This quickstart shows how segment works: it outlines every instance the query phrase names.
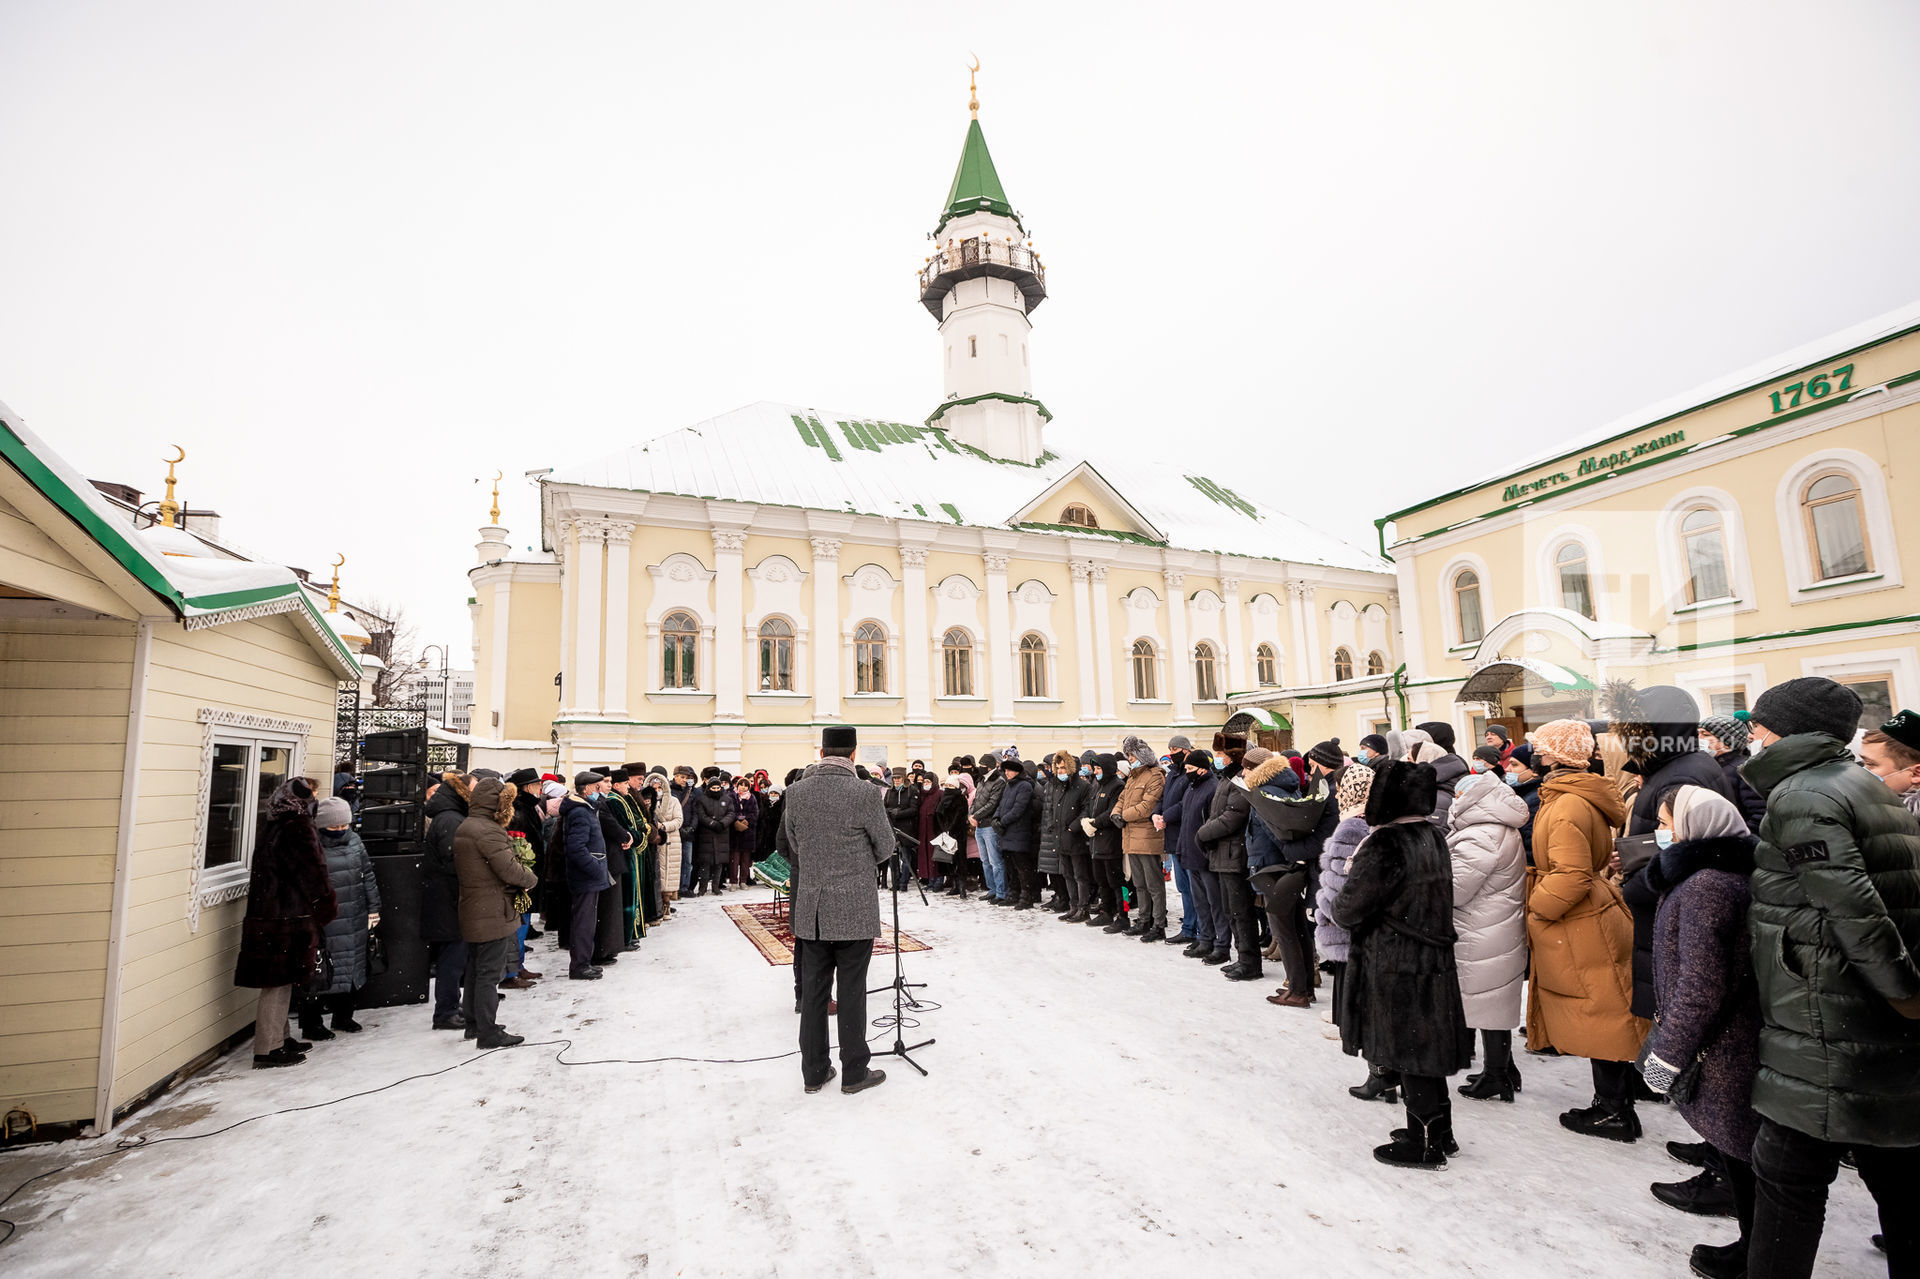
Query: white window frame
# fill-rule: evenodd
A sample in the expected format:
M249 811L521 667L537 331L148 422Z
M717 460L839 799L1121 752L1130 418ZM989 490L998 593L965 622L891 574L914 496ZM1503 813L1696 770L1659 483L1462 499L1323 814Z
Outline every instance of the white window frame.
M1757 600L1752 573L1752 557L1742 510L1732 495L1720 489L1706 486L1690 489L1669 499L1658 516L1656 532L1657 550L1662 573L1663 609L1668 617L1688 620L1755 611ZM1716 600L1688 602L1690 573L1681 526L1685 516L1701 506L1712 506L1719 514L1732 596Z
M1603 542L1589 527L1582 525L1562 525L1554 530L1540 545L1536 561L1540 599L1544 605L1562 609L1595 623L1611 622L1609 593L1606 588ZM1594 606L1595 618L1587 619L1567 604L1562 593L1557 556L1569 543L1578 543L1584 551L1589 592Z
M1485 561L1477 554L1461 553L1450 559L1443 567L1438 579L1439 615L1444 645L1450 654L1469 660L1502 618L1494 609L1491 593L1491 575ZM1478 575L1482 626L1482 639L1472 642L1463 642L1453 584L1458 574L1464 569L1471 569Z
M311 724L219 708L202 708L198 714L203 736L195 835L187 908L189 931L197 932L201 908L245 897L250 883L252 854L258 839L256 806L247 805L239 838L240 859L212 870L205 867L206 845L210 829L212 773L216 747L223 744L253 747L242 792L250 797L258 794L259 746L289 748L289 777L304 776L307 741L313 729Z
M1783 474L1774 498L1790 605L1794 605L1902 587L1903 581L1883 468L1869 456L1851 449L1825 448L1803 457ZM1866 573L1829 579L1818 578L1800 497L1810 479L1823 471L1842 471L1854 480L1859 491L1860 513L1873 568Z

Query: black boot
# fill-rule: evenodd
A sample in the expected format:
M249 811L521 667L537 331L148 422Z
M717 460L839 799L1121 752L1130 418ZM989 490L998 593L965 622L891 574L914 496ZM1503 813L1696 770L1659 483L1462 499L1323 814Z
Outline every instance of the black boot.
M1658 1201L1684 1212L1709 1217L1734 1218L1737 1214L1731 1185L1716 1170L1706 1169L1691 1178L1676 1183L1653 1183L1649 1189Z
M304 1016L300 1017L300 1033L304 1039L312 1041L322 1041L336 1038L335 1033L325 1025L317 1014L311 1018Z
M1197 941L1192 941L1182 952L1183 957L1194 958L1200 958L1212 954L1211 947Z
M1748 1250L1745 1240L1737 1239L1726 1245L1695 1245L1690 1254L1690 1270L1704 1279L1744 1279L1747 1273Z
M1394 1130L1390 1144L1374 1148L1374 1156L1377 1161L1394 1166L1435 1171L1445 1169L1448 1154L1456 1152L1458 1148L1452 1137L1449 1119L1443 1116L1424 1123L1409 1114L1409 1127Z
M1256 957L1241 959L1220 969L1222 975L1230 980L1240 981L1259 980L1263 975L1260 959Z
M1112 916L1102 912L1098 908L1094 908L1085 921L1089 927L1098 927L1103 929L1112 922Z
M1127 917L1124 913L1115 912L1111 920L1102 930L1105 934L1124 934L1128 932L1130 927Z
M1450 1156L1458 1154L1459 1148L1451 1130L1450 1118L1436 1120L1429 1128L1432 1138L1432 1143L1443 1155ZM1413 1140L1414 1128L1399 1128L1390 1132L1390 1139L1396 1143L1409 1142Z
M1362 1101L1383 1100L1389 1104L1397 1103L1400 1079L1397 1071L1379 1071L1370 1069L1367 1080L1361 1085L1348 1088L1350 1095Z
M1577 1133L1630 1144L1643 1134L1641 1126L1631 1102L1596 1097L1593 1106L1568 1111L1559 1116L1562 1127Z
M1204 957L1204 962L1214 966L1225 965L1232 959L1232 953L1230 948L1221 948L1214 951Z
M1165 942L1165 928L1155 926L1145 931L1141 936L1141 942L1148 943Z
M1075 908L1061 917L1062 922L1077 924L1086 922L1088 917L1085 906L1075 907Z
M1481 1074L1472 1078L1469 1083L1458 1088L1458 1093L1464 1097L1482 1100L1497 1099L1511 1104L1515 1098L1515 1090L1507 1078L1498 1075L1490 1068Z

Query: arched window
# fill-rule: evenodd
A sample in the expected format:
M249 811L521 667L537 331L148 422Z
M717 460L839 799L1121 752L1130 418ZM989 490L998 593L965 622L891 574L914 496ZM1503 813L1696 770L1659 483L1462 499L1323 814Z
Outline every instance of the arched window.
M760 674L760 691L793 691L793 655L794 651L793 628L786 620L777 617L766 619L759 628Z
M1569 541L1556 552L1554 562L1561 606L1592 620L1596 617L1591 589L1586 549L1579 541Z
M1131 648L1131 660L1135 701L1152 701L1157 699L1157 682L1155 665L1156 653L1152 641L1143 638L1135 641Z
M1277 677L1275 651L1270 644L1262 643L1256 647L1256 678L1260 686L1267 687L1277 685Z
M1870 572L1872 566L1864 523L1860 489L1853 476L1841 471L1829 471L1816 477L1803 488L1801 504L1817 581Z
M1210 644L1203 641L1196 645L1193 652L1196 684L1196 699L1202 701L1218 701L1215 652Z
M1091 508L1083 504L1074 503L1064 507L1058 522L1065 525L1089 528L1099 528L1097 518Z
M854 640L856 663L856 693L883 693L887 692L886 671L886 633L878 623L868 620L855 629Z
M1333 677L1336 682L1350 680L1354 677L1353 657L1350 650L1343 646L1336 649L1333 656Z
M1386 662L1384 656L1376 650L1369 653L1367 664L1367 675L1372 676L1378 676L1386 674Z
M1047 697L1046 642L1039 634L1030 633L1022 637L1019 646L1022 696L1028 698L1043 698Z
M1721 512L1714 507L1702 506L1690 510L1681 520L1680 533L1686 566L1688 603L1698 603L1729 598L1733 594L1729 575L1725 526Z
M1477 644L1485 637L1479 577L1472 569L1464 569L1455 575L1452 586L1459 629L1459 643L1464 644Z
M943 655L943 680L944 696L973 696L972 659L972 641L967 632L957 627L946 632L942 639Z
M662 621L663 667L661 688L666 689L697 689L696 672L696 647L699 634L698 624L692 616L685 612L674 612Z

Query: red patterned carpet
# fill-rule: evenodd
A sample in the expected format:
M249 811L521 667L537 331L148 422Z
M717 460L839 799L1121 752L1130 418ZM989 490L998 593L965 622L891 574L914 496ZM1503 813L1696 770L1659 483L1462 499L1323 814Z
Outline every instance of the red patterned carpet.
M793 935L785 906L771 902L724 905L724 912L771 965L791 965L793 961ZM893 928L884 922L881 935L875 942L875 955L892 954L895 949ZM899 937L899 950L908 953L931 950L930 946L903 932Z

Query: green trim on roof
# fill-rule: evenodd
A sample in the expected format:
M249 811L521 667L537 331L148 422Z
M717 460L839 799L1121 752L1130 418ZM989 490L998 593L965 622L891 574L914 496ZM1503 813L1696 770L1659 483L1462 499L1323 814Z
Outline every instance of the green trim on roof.
M1033 398L998 392L988 392L977 395L945 402L926 419L924 425L930 427L950 409L992 399L1019 404L1029 404L1035 407L1044 420L1051 421L1052 415L1041 402Z
M1018 216L1011 207L988 150L978 118L970 121L961 156L935 234L944 228L950 219L974 212L986 211L1010 218L1019 223Z
M1016 524L1011 527L1023 530L1063 533L1107 538L1147 546L1168 546L1168 542L1153 539L1129 531L1029 521Z
M1257 510L1252 504L1231 490L1205 477L1188 475L1183 477L1195 488L1211 500L1219 504L1239 511L1257 522L1259 518Z
M963 524L964 521L957 507L950 503L943 502L939 504L941 510L947 514L955 524Z

